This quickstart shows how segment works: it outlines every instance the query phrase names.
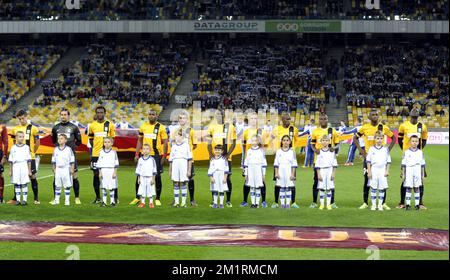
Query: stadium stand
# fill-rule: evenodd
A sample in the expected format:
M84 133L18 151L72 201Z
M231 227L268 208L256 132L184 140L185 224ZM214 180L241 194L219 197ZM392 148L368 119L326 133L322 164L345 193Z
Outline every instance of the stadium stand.
M39 80L43 78L45 74L60 57L65 51L67 47L57 46L0 46L0 113L4 112L8 107L15 104L17 100L29 91Z
M201 101L202 109L212 108L227 109L239 109L268 110L273 107L280 113L284 111L290 112L297 125L302 125L312 115L317 117L320 112L325 110L325 91L327 87L325 79L326 74L322 61L325 52L316 46L294 45L275 46L266 44L232 44L216 41L213 48L207 50L210 56L209 61L199 79L192 81L192 92L187 104L191 105L193 101Z
M154 108L159 112L164 109L181 78L188 54L191 50L190 46L179 41L163 45L151 44L147 41L137 45L103 45L93 44L88 47L88 55L82 58L70 69L64 69L61 76L57 79L43 81L42 85L43 93L30 107L30 112L41 112L42 121L53 122L57 120L59 110L64 107L73 111L74 118L81 123L89 123L92 119L94 108L101 104L111 111L111 118L119 120L122 115L127 115L127 121L134 125L138 125L141 117L146 115L149 108Z
M365 116L370 108L380 108L383 117L390 126L398 126L409 115L409 111L414 107L419 109L425 123L430 127L448 127L448 46L438 46L427 44L420 46L410 43L401 43L396 45L363 46L347 48L342 59L341 64L345 69L343 85L346 92L349 123L356 124L357 117Z
M438 0L418 1L380 0L380 9L366 9L365 6L366 0L351 0L351 9L346 14L347 18L351 19L374 20L380 19L381 20L443 20L448 19L448 0Z
M41 1L25 0L0 0L0 20L111 20L146 19L150 20L169 19L195 20L200 19L227 19L231 17L235 19L263 19L274 18L281 19L285 18L294 19L326 19L397 20L404 19L413 20L441 20L448 19L448 0L415 1L413 6L410 1L388 0L381 0L381 10L368 10L364 8L366 0L307 0L303 1L291 0L258 1L254 0L198 0L194 1L186 0L158 0L146 1L142 0L128 1L111 0L89 1L81 1L80 10L70 10L65 8L64 1L58 0Z

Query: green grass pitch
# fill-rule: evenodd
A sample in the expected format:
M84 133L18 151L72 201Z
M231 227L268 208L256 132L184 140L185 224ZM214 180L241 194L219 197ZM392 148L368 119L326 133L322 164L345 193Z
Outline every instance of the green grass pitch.
M152 224L249 224L297 226L371 227L376 228L389 227L398 228L402 227L448 229L449 217L449 150L448 146L427 146L425 150L428 177L425 181L425 190L424 203L430 209L425 211L406 211L395 209L381 213L356 209L362 202L362 186L363 180L361 159L357 158L355 166L347 167L342 165L345 160L348 145L344 145L338 160L341 165L337 170L336 181L336 199L339 209L332 211L322 211L307 208L311 201L311 190L313 174L311 168L299 168L297 175L297 200L301 209L252 209L239 207L242 197L242 187L243 177L236 161L232 177L233 185L232 208L215 211L209 208L211 197L206 170L206 162L196 162L196 199L200 206L198 208L174 209L169 206L173 197L172 185L168 179L167 166L163 175L162 207L153 209L141 209L128 205L134 196L134 165L122 157L118 175L120 204L116 209L102 208L90 204L94 197L92 185L92 172L83 164L79 173L82 205L62 206L52 206L48 203L52 197L52 172L49 164L42 164L38 175L41 205L37 206L19 207L4 204L0 206L0 220L33 221L102 222ZM80 247L80 259L271 259L366 259L368 255L364 249L314 249L288 248L188 246L76 244ZM65 259L69 255L64 252L68 244L62 243L0 242L0 259ZM381 259L449 259L448 252L384 250L380 253ZM399 176L401 152L397 145L391 154L393 162L389 179L390 186L387 201L392 208L398 203L400 180ZM267 180L268 184L267 200L270 205L273 200L272 168L269 168ZM5 199L11 198L13 188L9 185L5 190ZM303 156L299 156L299 164L303 162ZM8 165L4 174L8 174ZM270 165L274 159L269 158ZM8 177L5 184L9 184Z

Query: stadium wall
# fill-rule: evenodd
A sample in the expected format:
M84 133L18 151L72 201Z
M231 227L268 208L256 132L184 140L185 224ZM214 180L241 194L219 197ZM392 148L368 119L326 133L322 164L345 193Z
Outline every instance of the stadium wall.
M426 21L364 20L250 20L233 20L229 21L219 20L137 20L115 21L100 21L43 20L39 21L0 21L0 34L54 33L311 33L407 33L449 33L449 21Z

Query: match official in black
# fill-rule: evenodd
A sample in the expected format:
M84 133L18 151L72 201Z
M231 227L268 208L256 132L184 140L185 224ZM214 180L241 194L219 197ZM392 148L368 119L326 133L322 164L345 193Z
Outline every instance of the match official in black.
M75 204L81 204L79 196L79 181L77 176L78 166L76 158L76 149L82 142L81 134L78 126L71 122L70 121L70 112L66 109L63 108L60 112L60 122L55 125L52 129L52 141L56 148L58 144L58 135L63 134L67 135L67 141L66 145L71 148L75 156L75 168L73 176L73 186L75 197ZM53 181L53 188L55 192L55 181ZM52 205L53 201L50 202Z

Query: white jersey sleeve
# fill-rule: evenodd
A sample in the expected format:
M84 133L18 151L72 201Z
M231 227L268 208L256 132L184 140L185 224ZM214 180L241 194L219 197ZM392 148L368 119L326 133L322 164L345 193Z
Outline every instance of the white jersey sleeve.
M137 166L135 172L135 174L140 176L141 172L142 160L141 156L138 161Z
M185 145L186 149L187 157L188 160L192 160L193 158L192 151L191 151L189 143L186 140Z
M115 159L114 162L114 166L115 168L119 167L119 162L117 152L114 150L112 150L114 154Z
M292 161L291 168L297 168L298 166L297 158L294 150L292 150Z
M209 177L213 176L213 174L215 170L215 159L212 159L211 158L209 167L208 172L208 176L211 176Z
M10 151L8 160L10 163L14 163L15 161L16 150L16 146L14 146L16 145L12 146Z
M152 166L152 173L153 175L157 175L157 168L155 159L152 157L151 156Z
M274 163L274 167L279 167L279 163L280 165L279 160L280 154L280 150L277 150L276 154L275 155Z
M401 166L404 167L406 166L406 154L408 151L408 150L404 152L402 156Z
M264 153L262 149L261 150L260 155L261 153L261 158L262 166L263 176L265 176L267 167L267 161Z

